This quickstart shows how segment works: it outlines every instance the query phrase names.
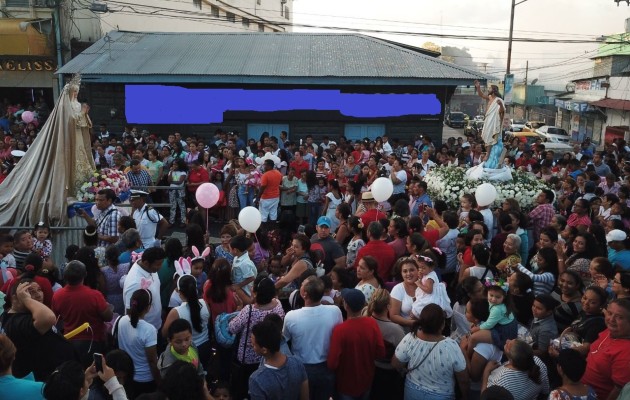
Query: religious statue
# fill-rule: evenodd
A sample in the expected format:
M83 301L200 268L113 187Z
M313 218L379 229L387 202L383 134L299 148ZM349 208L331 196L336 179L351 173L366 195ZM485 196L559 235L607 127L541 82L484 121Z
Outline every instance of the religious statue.
M503 119L505 109L503 101L499 93L497 85L490 85L487 95L483 93L480 87L480 83L475 80L475 85L478 95L487 101L485 118L482 133L482 138L486 148L486 152L483 159L485 168L494 169L499 168L502 163L502 159L501 155L503 151L502 133Z
M51 226L65 225L68 220L67 213L68 197L76 197L78 186L87 181L96 168L91 152L90 131L92 124L88 115L89 107L78 102L77 98L80 86L80 77L76 76L65 86L53 110L25 155L17 164L0 186L0 226L33 226L40 221L45 221Z
M88 114L89 110L87 103L82 104L77 100L80 87L80 77L75 76L64 89L70 102L71 113L68 128L71 138L75 138L72 144L74 148L68 153L73 155L72 159L68 160L74 165L69 167L70 175L66 188L76 192L80 186L89 179L90 175L95 168L93 157L90 150L92 122Z

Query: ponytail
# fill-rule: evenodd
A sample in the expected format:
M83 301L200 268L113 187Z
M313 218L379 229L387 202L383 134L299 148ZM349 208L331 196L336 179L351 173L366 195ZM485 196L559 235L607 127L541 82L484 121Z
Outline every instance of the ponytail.
M177 280L177 290L182 294L186 301L190 310L191 320L191 324L194 330L198 332L202 332L201 311L201 305L200 305L197 293L197 282L195 277L191 275L184 275Z
M131 325L136 329L141 315L151 304L152 300L150 291L146 289L140 289L135 291L132 295L130 302L130 306L128 314L130 319Z

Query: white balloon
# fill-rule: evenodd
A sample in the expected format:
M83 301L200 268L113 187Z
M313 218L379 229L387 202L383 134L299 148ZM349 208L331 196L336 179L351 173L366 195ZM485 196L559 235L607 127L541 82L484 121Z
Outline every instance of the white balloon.
M475 193L475 197L476 201L479 206L487 206L491 204L496 200L497 196L497 190L492 184L488 183L483 183L477 187Z
M246 156L245 155L245 151L244 150L240 150L239 152L239 156L242 157Z
M393 184L390 178L382 177L376 179L373 183L371 187L371 191L374 198L377 202L383 202L388 200L391 196L393 192Z
M249 206L242 209L238 215L238 219L239 223L244 230L248 232L253 233L257 231L261 224L261 216L260 212L256 207Z

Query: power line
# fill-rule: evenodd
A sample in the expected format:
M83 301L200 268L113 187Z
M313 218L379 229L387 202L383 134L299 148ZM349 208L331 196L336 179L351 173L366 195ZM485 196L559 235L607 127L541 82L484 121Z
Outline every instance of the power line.
M447 27L457 28L459 30L471 30L493 31L502 32L506 29L497 28L481 27L461 25L438 24L434 23L421 22L397 20L359 17L324 14L320 14L306 13L292 10L292 14L297 15L314 16L330 18L342 18L345 20L357 20L364 21L387 22L409 25L422 25L424 26ZM572 36L589 37L592 35L576 33L556 32L541 31L515 30L514 32L528 33L545 34L557 36ZM277 12L277 9L273 9L254 7L237 7L227 4L230 7L242 10L248 10L272 12ZM162 0L165 1L179 3L179 0Z
M496 36L480 36L466 35L444 34L425 32L399 31L375 29L357 28L328 26L324 26L309 24L301 24L285 21L271 21L260 19L250 19L250 21L270 24L278 26L283 26L337 30L347 32L378 33L396 35L433 37L442 38L448 38L464 40L495 41L508 41L508 37ZM108 3L118 4L129 8L136 12L133 6L157 10L149 14L156 14L160 11L171 12L191 17L197 20L205 19L216 20L227 20L226 18L213 16L210 14L194 11L186 11L164 7L131 5L127 3L113 0L109 0ZM517 37L512 39L515 42L548 43L600 43L597 39L563 39L537 38ZM618 44L626 43L623 41ZM614 42L609 44L616 44Z

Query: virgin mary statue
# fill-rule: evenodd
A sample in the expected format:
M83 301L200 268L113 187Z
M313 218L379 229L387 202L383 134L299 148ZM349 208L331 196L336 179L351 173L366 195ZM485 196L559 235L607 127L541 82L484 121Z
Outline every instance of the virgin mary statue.
M53 227L67 224L67 209L68 197L76 195L78 187L87 180L96 168L91 151L90 129L92 125L87 112L87 105L82 106L77 99L80 86L80 76L75 76L64 88L51 114L27 152L0 186L0 226L33 226L40 221L45 221Z

